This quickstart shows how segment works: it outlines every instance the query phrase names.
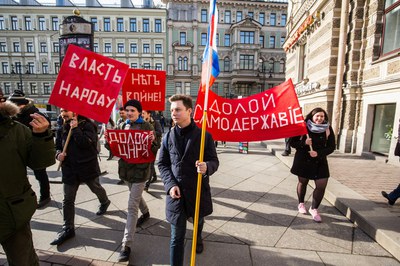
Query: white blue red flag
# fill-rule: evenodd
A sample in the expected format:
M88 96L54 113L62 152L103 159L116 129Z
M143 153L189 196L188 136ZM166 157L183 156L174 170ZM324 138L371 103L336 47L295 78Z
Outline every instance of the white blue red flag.
M218 18L218 12L216 2L216 0L210 0L209 21L207 45L206 46L203 55L202 73L201 84L201 88L204 92L206 89L207 81L210 88L214 82L219 74L220 73L216 39Z

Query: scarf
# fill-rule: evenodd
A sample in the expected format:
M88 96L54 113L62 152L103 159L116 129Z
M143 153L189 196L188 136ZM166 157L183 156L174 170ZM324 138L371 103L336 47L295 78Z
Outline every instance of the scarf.
M313 133L322 133L326 131L329 127L330 124L329 123L321 124L316 124L311 121L312 120L307 120L307 126L308 130L312 132Z

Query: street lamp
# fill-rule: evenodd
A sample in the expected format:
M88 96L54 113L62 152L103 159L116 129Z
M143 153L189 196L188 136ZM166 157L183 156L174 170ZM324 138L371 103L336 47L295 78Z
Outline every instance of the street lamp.
M260 92L263 92L265 89L265 78L266 78L265 76L266 70L265 68L263 59L260 58L259 61L259 68L258 70L260 75L261 73L262 83L260 87Z
M23 90L22 73L22 67L20 63L14 63L16 64L11 64L12 69L11 72L12 75L18 74L19 75L19 79L20 81L18 87L22 92ZM26 73L24 74L30 74L29 70L29 66L27 65L23 66L26 68Z

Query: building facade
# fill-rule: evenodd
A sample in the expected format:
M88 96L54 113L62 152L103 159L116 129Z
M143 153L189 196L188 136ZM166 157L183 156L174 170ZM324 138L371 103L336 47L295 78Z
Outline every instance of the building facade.
M362 154L380 154L388 157L391 162L396 162L393 152L395 146L400 113L400 0L369 1L353 0L340 1L336 0L304 0L289 4L289 17L287 27L288 37L285 42L284 47L287 56L286 73L286 78L292 78L296 86L297 94L304 113L309 112L312 108L319 106L327 109L335 131L338 135L338 149L343 152Z
M37 106L49 110L56 108L47 104L60 67L59 49L60 25L66 17L73 15L72 11L76 8L80 10L80 16L94 25L94 51L103 55L128 64L131 68L143 68L165 70L167 49L166 38L166 9L162 7L156 7L149 1L145 1L143 5L136 7L129 1L122 0L120 6L102 6L97 1L89 0L82 6L75 6L66 0L58 2L53 6L39 4L35 1L20 1L21 4L0 4L0 85L7 96L16 89L22 89L28 97L34 99Z
M211 89L219 95L228 98L245 97L265 90L281 83L285 80L284 72L286 61L282 46L286 37L287 1L250 1L228 0L226 1L217 1L218 16L217 46L219 58L220 74ZM164 0L163 2L167 7L167 40L168 44L167 67L167 88L166 93L167 97L177 93L190 94L195 100L198 91L201 72L202 56L207 40L208 18L209 1Z

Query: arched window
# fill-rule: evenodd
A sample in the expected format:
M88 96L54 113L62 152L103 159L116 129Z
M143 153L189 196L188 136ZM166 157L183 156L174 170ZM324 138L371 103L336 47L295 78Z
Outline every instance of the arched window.
M285 71L285 61L286 60L282 59L280 61L280 73L284 73Z
M185 56L183 60L183 70L186 71L188 70L188 58Z
M268 60L270 61L267 63L269 63L269 67L268 67L270 72L274 72L274 61L272 58Z
M230 70L230 60L227 56L225 59L224 57L224 70L222 71L226 72L229 72Z
M183 67L182 66L182 57L178 57L178 70L181 71L182 71Z

